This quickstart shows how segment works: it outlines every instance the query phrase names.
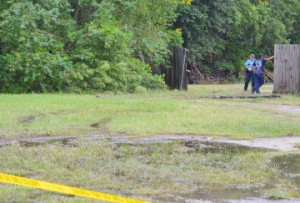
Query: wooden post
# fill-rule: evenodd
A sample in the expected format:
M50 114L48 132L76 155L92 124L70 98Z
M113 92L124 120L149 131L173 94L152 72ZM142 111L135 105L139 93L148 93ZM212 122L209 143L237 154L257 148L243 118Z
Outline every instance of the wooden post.
M275 78L274 83L274 87L273 92L276 93L300 93L300 45L281 45L277 44L276 46L275 44L275 59L274 66L275 64L274 74Z
M171 68L167 68L166 71L165 79L167 84L171 89L186 90L187 90L188 86L186 61L186 55L187 49L179 47L172 47L171 50L172 51L172 55L170 59L171 63Z

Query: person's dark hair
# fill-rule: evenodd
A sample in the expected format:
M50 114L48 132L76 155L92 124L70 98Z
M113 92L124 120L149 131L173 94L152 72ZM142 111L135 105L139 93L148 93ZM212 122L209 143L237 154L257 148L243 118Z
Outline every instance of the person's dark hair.
M263 58L264 55L262 54L263 53L259 54L259 57L260 59Z

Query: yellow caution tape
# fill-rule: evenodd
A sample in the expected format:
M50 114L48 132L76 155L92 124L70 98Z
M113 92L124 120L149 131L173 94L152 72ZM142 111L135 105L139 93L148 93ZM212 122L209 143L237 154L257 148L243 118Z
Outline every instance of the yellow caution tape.
M145 201L122 197L108 194L97 192L92 191L68 186L51 183L37 180L11 175L0 173L0 182L5 183L19 185L34 188L61 193L72 195L89 198L101 200L110 202L125 203L149 203Z

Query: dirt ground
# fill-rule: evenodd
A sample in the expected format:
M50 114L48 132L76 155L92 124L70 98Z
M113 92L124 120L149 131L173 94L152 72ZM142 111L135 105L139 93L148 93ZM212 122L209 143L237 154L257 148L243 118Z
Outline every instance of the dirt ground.
M113 136L97 134L92 134L88 135L83 135L74 137L70 136L44 136L27 138L9 141L5 140L0 140L0 146L17 145L33 145L50 144L59 143L63 145L74 145L78 144L80 138L80 143L84 142L88 144L89 143L94 143L98 141L110 139L114 144L148 144L165 143L171 141L177 140L192 141L198 141L206 143L233 144L247 147L258 148L273 149L271 150L289 151L300 150L296 145L300 144L300 137L295 136L276 138L257 138L246 140L241 140L225 138L210 138L209 136L187 135L160 135L148 137L136 138L132 138L127 135L123 135Z

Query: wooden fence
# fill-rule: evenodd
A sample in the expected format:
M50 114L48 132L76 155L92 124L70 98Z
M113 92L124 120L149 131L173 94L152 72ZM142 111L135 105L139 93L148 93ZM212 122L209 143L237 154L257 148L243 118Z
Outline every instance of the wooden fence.
M274 87L273 92L276 93L300 93L300 45L281 45L277 44L276 46L275 44L275 61L274 67L275 65L274 74Z
M170 58L171 64L171 68L167 68L165 72L165 79L167 84L171 89L186 90L187 90L188 86L187 72L186 61L186 57L187 49L179 47L172 47L171 49L172 53L171 60Z

